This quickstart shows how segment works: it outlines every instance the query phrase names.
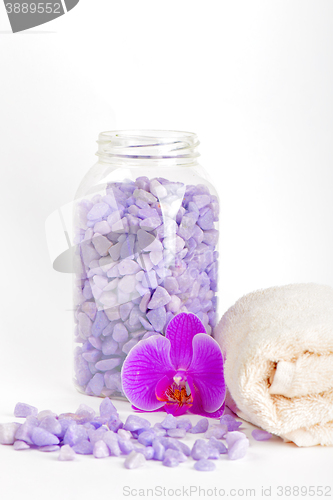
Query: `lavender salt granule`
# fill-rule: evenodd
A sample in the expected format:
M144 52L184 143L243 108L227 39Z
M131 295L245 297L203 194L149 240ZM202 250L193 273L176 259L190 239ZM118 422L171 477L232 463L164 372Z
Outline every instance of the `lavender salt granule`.
M156 460L163 461L163 460L165 456L165 448L161 442L157 439L154 439L152 443L152 446L154 450L154 454L153 458Z
M24 403L17 403L14 410L14 416L17 418L25 418L30 415L37 415L39 410L35 407Z
M89 455L93 453L93 445L87 440L83 440L79 442L72 447L73 451L78 454Z
M205 418L200 419L195 426L190 429L189 432L195 434L199 433L203 433L207 431L209 424L208 419L204 417Z
M11 445L14 443L15 439L19 439L16 437L18 434L18 430L21 426L21 424L12 422L14 423L6 423L0 424L0 444L6 444ZM26 442L26 439L22 440Z
M167 435L170 437L177 438L181 438L185 437L186 433L186 430L183 428L173 428L167 430Z
M38 446L56 445L59 444L59 440L55 435L40 427L34 427L32 431L31 436L32 443Z
M168 414L161 423L162 428L166 429L167 430L172 429L176 429L177 427L177 422L178 424L177 418L172 415L173 414Z
M149 429L139 434L138 438L138 442L144 445L145 446L150 446L156 436L154 431L153 429Z
M132 469L140 467L144 465L146 461L146 459L142 453L138 453L133 450L126 458L124 464L125 468L130 469Z
M14 449L19 451L23 450L30 449L30 446L26 442L18 440L16 440L13 444Z
M147 429L151 426L150 422L146 419L135 415L131 415L127 417L127 418L123 428L126 430L131 431L135 431L141 429Z
M136 452L141 453L145 456L146 460L150 460L153 459L154 455L154 450L152 446L146 446L134 445L134 449Z
M96 441L93 447L93 454L95 458L105 458L109 456L110 454L109 448L108 447L104 440L98 440L100 441Z
M194 469L198 470L199 471L211 471L215 470L216 466L215 466L214 462L211 461L206 459L199 459L194 465Z
M60 448L60 446L56 445L46 445L44 446L40 446L36 449L38 449L38 451L47 452L51 452L58 451Z
M108 398L104 398L100 405L99 409L100 411L100 416L112 417L110 416L113 414L117 414L118 416L118 413L114 405L110 399Z
M105 432L102 438L103 440L107 445L110 451L110 455L113 456L119 456L121 453L119 445L119 439L118 435L114 432L110 430L110 431Z
M59 461L71 461L75 459L76 455L75 451L68 445L63 445L60 450L60 452L58 458Z
M246 454L247 450L249 446L249 441L245 434L241 432L237 431L231 431L226 436L226 440L228 447L228 458L232 460L243 458Z
M118 444L120 450L122 454L128 455L134 449L134 445L132 441L125 439L119 439Z
M228 414L224 414L220 419L220 423L227 426L229 432L236 431L242 424L242 422L236 421L235 418Z
M178 450L174 450L170 448L166 450L165 454L165 458L174 457L179 463L184 462L187 460L187 456L185 454Z
M264 441L269 440L272 436L272 434L266 431L259 429L254 429L251 434L252 434L253 438L258 441Z

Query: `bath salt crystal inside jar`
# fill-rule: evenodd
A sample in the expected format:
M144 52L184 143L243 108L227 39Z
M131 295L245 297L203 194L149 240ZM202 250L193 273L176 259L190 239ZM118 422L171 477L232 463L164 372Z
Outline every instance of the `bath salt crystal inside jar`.
M179 312L191 312L198 316L210 335L217 321L218 232L219 205L216 191L198 161L198 140L196 134L185 132L145 131L117 131L100 133L98 141L98 161L84 177L75 197L74 212L74 241L75 245L74 266L74 378L76 387L85 394L106 397L123 398L121 380L121 367L126 356L137 343L153 335L164 335L169 321Z

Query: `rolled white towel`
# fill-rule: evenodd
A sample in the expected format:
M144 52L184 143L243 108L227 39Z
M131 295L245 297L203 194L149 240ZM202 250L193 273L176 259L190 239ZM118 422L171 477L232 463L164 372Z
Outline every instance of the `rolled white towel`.
M214 331L214 336L222 348L225 360L224 369L226 384L228 388L226 404L242 418L288 441L294 441L298 446L333 445L333 287L309 283L289 285L256 291L241 298L224 315Z

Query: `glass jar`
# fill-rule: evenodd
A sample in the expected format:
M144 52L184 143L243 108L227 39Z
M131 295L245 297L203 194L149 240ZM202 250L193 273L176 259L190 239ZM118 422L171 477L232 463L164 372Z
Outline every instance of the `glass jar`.
M199 142L195 134L186 132L146 131L117 131L100 133L98 141L98 161L83 179L76 195L74 213L74 241L75 245L74 268L75 353L74 378L77 389L89 395L123 398L121 382L121 368L126 355L137 342L152 335L164 335L169 320L179 312L192 312L200 318L209 335L216 323L217 302L218 230L219 205L217 195L204 170L197 162Z

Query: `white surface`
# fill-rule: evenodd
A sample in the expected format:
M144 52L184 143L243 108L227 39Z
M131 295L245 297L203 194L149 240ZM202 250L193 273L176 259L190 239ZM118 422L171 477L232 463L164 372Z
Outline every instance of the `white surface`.
M184 0L165 3L148 0L120 2L82 0L74 10L55 21L25 33L11 35L3 3L0 7L0 69L1 207L2 235L1 256L2 272L0 378L0 421L10 421L16 400L61 412L74 410L83 401L98 407L99 401L79 395L70 384L71 356L70 277L52 272L44 232L44 222L51 212L71 200L82 176L95 161L97 133L107 129L156 128L196 131L201 141L201 163L211 175L221 197L221 230L220 315L242 295L261 287L311 281L333 285L332 181L333 139L333 4L329 1L239 1L205 2ZM1 478L0 498L91 498L103 493L105 498L121 499L123 486L140 487L188 485L247 489L254 485L261 497L261 485L332 485L328 467L332 460L332 448L299 449L276 440L271 443L252 443L247 459L233 463L221 459L216 473L196 474L185 465L174 471L149 462L145 469L129 472L119 468L117 459L101 461L83 457L75 463L58 463L53 456L34 452L15 452L12 448L0 447ZM271 498L282 498L272 491Z

